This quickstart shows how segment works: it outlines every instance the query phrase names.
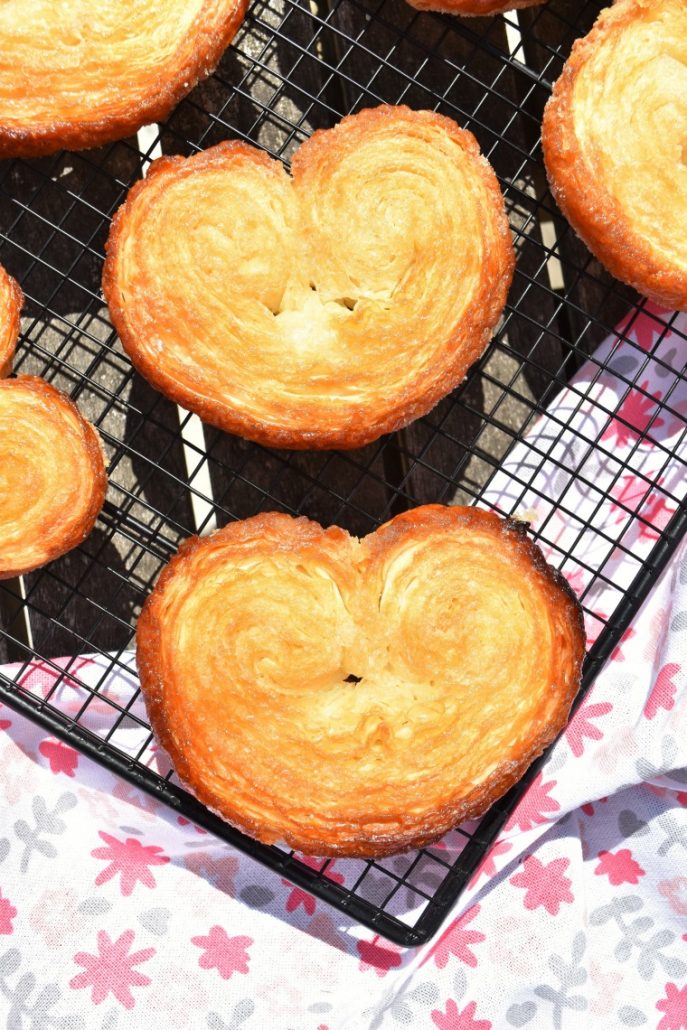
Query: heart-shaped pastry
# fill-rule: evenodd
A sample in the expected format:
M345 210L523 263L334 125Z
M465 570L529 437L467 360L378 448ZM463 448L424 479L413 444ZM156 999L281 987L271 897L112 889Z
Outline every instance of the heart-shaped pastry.
M188 540L167 567L145 605L137 627L138 665L151 725L179 775L200 800L243 831L267 843L282 840L301 851L321 855L379 856L430 843L463 820L481 814L523 774L526 768L563 727L578 686L585 639L580 607L563 578L549 567L521 524L478 509L428 505L400 515L361 541L342 530L272 512L232 524L208 537Z
M0 379L8 375L11 371L14 354L20 328L20 315L23 302L23 293L15 281L0 264Z
M40 378L22 376L0 381L0 579L12 577L39 567L77 546L91 531L104 500L107 483L102 446L97 431L81 414L69 398Z
M95 146L133 134L142 125L163 119L200 79L210 74L241 23L247 0L114 0L104 3L100 0L3 0L0 6L0 157L31 156L52 153L62 148L77 149Z
M556 202L585 243L612 274L663 306L687 310L687 4L682 0L623 0L603 10L590 34L576 43L544 113L542 139L547 172Z
M108 244L103 287L115 326L136 368L160 391L216 426L264 444L293 448L358 447L419 417L459 383L486 346L503 309L513 270L513 251L503 201L495 175L470 135L446 117L405 108L379 107L342 120L334 129L317 132L295 154L290 178L281 164L246 143L225 143L190 158L162 158L153 164L146 180L136 185L115 217Z

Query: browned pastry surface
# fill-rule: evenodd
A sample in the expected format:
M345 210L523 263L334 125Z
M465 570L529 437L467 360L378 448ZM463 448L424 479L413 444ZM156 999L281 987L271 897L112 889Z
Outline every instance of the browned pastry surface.
M0 157L33 156L51 153L61 148L82 149L125 137L147 123L163 119L200 79L210 74L243 19L247 0L118 0L104 3L99 0L4 0L0 5Z
M493 15L513 10L525 8L542 4L546 0L408 0L409 4L419 10L427 10L468 17Z
M23 295L16 281L8 273L0 264L0 380L10 373L15 350L20 328L20 315L23 302Z
M564 726L578 686L585 639L580 608L563 579L547 565L522 525L476 509L428 505L400 515L361 541L342 530L272 512L232 524L205 539L189 539L168 565L145 605L137 627L138 665L152 727L182 779L203 802L241 830L267 843L281 840L309 854L362 856L385 855L434 841L456 824L485 812L520 776Z
M0 381L0 580L22 574L43 565L78 545L91 531L104 500L107 482L102 447L96 431L66 396L39 377L23 376Z
M486 346L503 309L513 270L513 252L503 201L495 175L470 135L444 116L382 106L344 119L334 129L316 132L295 154L292 179L279 162L243 143L225 143L190 158L163 158L154 163L146 180L136 185L115 217L108 244L103 286L113 320L124 346L139 371L162 392L216 426L265 444L293 448L358 447L419 417L459 383Z
M558 205L590 249L612 273L658 303L671 308L687 309L687 3L683 0L621 0L602 12L589 35L576 43L545 111L542 136L547 173Z

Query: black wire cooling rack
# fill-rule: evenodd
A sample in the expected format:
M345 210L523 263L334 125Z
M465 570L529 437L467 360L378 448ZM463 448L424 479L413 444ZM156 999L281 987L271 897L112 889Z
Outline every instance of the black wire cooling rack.
M685 368L662 344L680 334L675 322L650 309L655 331L649 347L632 342L631 326L643 304L603 273L560 218L545 184L539 142L541 112L574 38L590 28L600 4L553 0L541 7L499 18L463 20L416 13L401 0L255 0L238 37L214 75L177 108L166 124L100 150L0 164L0 260L19 279L27 299L15 372L40 374L70 394L101 432L109 458L110 488L98 526L81 548L24 579L0 584L0 661L19 663L0 675L1 699L205 828L340 909L340 920L358 921L402 945L418 945L434 934L541 764L479 823L455 831L445 845L376 862L311 862L278 847L264 847L230 829L159 770L130 658L136 616L158 573L184 537L260 511L285 510L366 534L399 510L430 501L488 504L509 515L539 497L548 510L534 532L556 566L582 573L582 601L596 625L580 700L687 528L687 516L676 470L685 425ZM103 250L111 216L151 158L161 152L189 153L227 138L245 138L285 161L315 128L332 126L342 115L383 102L440 110L474 132L503 185L519 259L506 315L488 351L460 390L411 427L356 452L308 454L270 451L209 429L153 391L132 369L115 336L99 289ZM583 383L569 391L565 418L554 409L535 445L520 456L518 440L582 367ZM613 501L622 518L610 528L601 512L630 463L644 490L630 501ZM634 440L631 457L620 462L603 440L614 418ZM645 387L650 362L670 384L659 401ZM589 357L621 316L627 316L616 346ZM650 411L639 428L622 405L632 395ZM629 581L620 583L613 572L618 555L635 561ZM600 613L592 602L597 585L611 588L612 604ZM48 691L33 686L35 668L52 670L55 682ZM663 462L649 474L638 458L648 444ZM591 453L605 455L606 475L591 474L585 462ZM564 545L552 528L557 515L573 528ZM116 671L126 689L114 697L107 686ZM586 516L573 508L572 490L584 494ZM656 500L672 515L656 530ZM615 401L594 387L613 378ZM652 547L636 548L637 529ZM85 675L81 654L95 655ZM576 421L576 413L592 410L595 418Z

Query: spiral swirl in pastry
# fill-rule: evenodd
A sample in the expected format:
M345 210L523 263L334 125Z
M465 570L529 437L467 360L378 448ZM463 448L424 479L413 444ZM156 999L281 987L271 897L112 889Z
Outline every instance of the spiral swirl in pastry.
M189 539L167 567L145 605L136 632L141 685L153 728L181 778L202 801L237 827L266 843L282 840L308 854L381 856L429 843L466 818L479 815L501 796L563 727L578 686L585 639L579 605L560 576L549 567L521 524L472 508L425 506L399 516L361 541L342 530L272 512L235 523L209 537Z
M39 567L77 546L91 531L104 500L107 481L101 442L96 431L67 397L39 377L23 376L0 381L0 580L18 575Z
M542 140L548 177L557 203L581 238L612 274L663 306L687 310L687 4L682 0L621 0L602 12L589 35L576 43L544 113Z
M20 328L20 315L23 302L23 294L16 281L8 273L0 264L0 380L10 373Z
M486 16L504 13L512 10L521 9L542 4L546 0L406 0L409 4L418 10L432 11L468 17Z
M210 74L243 19L247 0L116 0L104 3L100 0L4 0L0 5L0 157L35 156L60 150L92 147L130 135L145 123L163 119L200 79Z
M135 366L156 388L216 426L267 445L296 448L358 447L419 417L459 383L487 345L504 305L515 261L503 201L495 175L471 135L441 115L382 106L345 119L333 129L317 132L296 152L291 179L278 161L243 143L225 143L190 158L163 158L154 163L146 180L136 185L115 217L108 244L103 287L116 328Z

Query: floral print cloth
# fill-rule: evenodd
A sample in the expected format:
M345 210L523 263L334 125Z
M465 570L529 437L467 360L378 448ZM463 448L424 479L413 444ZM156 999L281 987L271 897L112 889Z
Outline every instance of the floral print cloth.
M157 1027L200 1030L373 1030L408 1026L430 1030L508 1030L512 1028L687 1028L687 546L681 546L444 926L430 944L411 951L391 944L204 832L3 706L0 715L0 1026L13 1030L118 1030ZM490 498L527 516L591 610L586 626L592 641L635 573L637 558L654 543L682 491L687 385L669 370L685 350L671 332L657 339L660 327L650 306L600 349L605 371L590 361L524 443L518 444L491 487ZM69 674L50 700L68 712L80 709L84 682L125 703L136 694L133 660L102 684L103 656L58 662ZM5 668L5 673L44 697L55 684L54 670L38 664ZM87 710L93 732L104 732L109 705L96 701ZM136 753L141 730L123 724L117 744ZM343 883L356 872L351 863L337 860L327 874ZM652 400L670 392L670 406L659 416ZM591 516L603 532L585 535L584 524ZM459 846L453 833L440 846L449 854ZM641 525L630 517L641 502L647 518ZM642 392L622 383L637 372ZM589 555L605 577L589 574ZM684 332L687 317L673 323Z

